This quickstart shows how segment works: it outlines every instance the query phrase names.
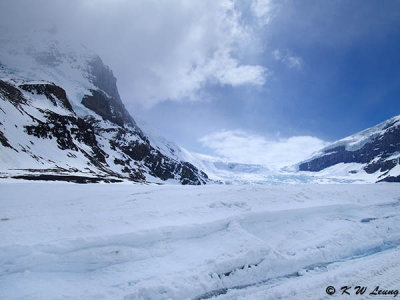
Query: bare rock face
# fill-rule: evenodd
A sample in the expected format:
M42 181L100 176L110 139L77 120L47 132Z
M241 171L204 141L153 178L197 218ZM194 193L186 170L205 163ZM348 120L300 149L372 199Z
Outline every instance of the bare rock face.
M400 153L400 121L396 118L386 121L384 125L380 124L379 130L369 129L371 136L365 136L366 141L362 146L357 149L351 150L346 150L346 143L340 143L341 145L336 146L340 141L335 143L331 146L324 149L320 155L300 164L299 171L306 171L317 172L340 163L357 163L364 164L364 170L369 174L380 172L381 174L378 181L395 181L400 182L400 176L390 176L388 172L400 164L400 158L396 155Z
M11 102L14 106L18 106L20 104L25 104L26 100L23 96L20 90L16 88L11 84L0 79L0 95L2 99L6 99Z
M130 115L122 102L116 84L116 79L110 69L104 65L100 57L97 56L89 61L89 79L99 90L91 90L92 95L85 95L82 100L82 104L95 112L104 118L121 126L125 125L136 126L134 119Z
M92 90L92 95L85 95L82 100L82 104L93 111L104 119L114 123L120 126L128 125L133 126L137 125L135 123L128 113L126 112L125 107L113 98L108 97L105 93L97 90Z

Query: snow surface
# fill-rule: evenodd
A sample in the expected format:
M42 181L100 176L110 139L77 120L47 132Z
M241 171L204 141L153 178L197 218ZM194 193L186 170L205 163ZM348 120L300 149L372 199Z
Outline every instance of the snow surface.
M198 187L192 186L121 184L98 184L80 185L65 183L31 183L3 180L0 187L0 299L251 299L330 299L325 293L326 286L361 285L400 288L400 185L387 183L368 185L287 185L277 186L255 185L211 185Z

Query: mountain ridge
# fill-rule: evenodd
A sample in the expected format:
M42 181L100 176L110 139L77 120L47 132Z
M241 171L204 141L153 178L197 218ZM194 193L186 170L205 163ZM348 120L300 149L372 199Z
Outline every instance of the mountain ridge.
M122 181L127 180L139 182L174 182L182 184L204 184L209 181L206 174L189 163L167 155L159 150L156 145L152 144L126 109L119 95L115 78L110 68L105 65L99 56L91 53L74 51L61 45L58 41L44 40L39 49L35 48L38 41L30 42L24 47L20 48L20 42L15 46L11 41L5 41L0 48L0 143L0 165L3 177L9 177L39 180L53 179L80 182L84 178L89 181Z
M322 149L311 158L298 164L299 171L319 172L341 163L348 164L352 163L359 164L358 168L348 171L354 174L362 171L376 176L376 182L385 181L400 182L400 115L397 115L377 125L335 142Z

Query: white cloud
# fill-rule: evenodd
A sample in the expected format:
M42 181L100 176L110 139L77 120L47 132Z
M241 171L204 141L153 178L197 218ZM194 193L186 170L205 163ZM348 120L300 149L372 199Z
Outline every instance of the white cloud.
M257 164L265 165L270 168L278 169L285 166L289 166L299 162L309 157L314 152L328 144L326 142L315 137L307 136L295 136L287 138L283 138L276 140L269 140L262 136L258 135L250 134L244 131L238 130L231 131L227 130L213 133L205 136L200 139L203 146L211 148L216 154L234 162Z
M275 60L280 61L285 64L287 68L292 69L296 69L300 70L302 68L303 62L302 58L297 56L293 56L288 53L282 53L282 51L278 49L277 49L272 52L272 53Z
M277 7L276 1L272 0L254 0L251 5L251 9L253 13L258 19L258 21L260 25L264 25L268 24L271 20L273 16L274 16L278 6Z
M181 101L198 98L204 88L209 84L238 86L243 85L264 85L267 72L265 66L248 64L240 59L239 53L246 52L246 47L250 47L254 31L242 22L241 13L235 5L235 0L171 0L167 1L157 0L63 0L55 1L49 0L21 1L5 0L0 3L0 26L21 30L57 28L59 35L83 42L100 54L106 64L110 65L116 75L121 95L125 103L134 102L150 106L165 100Z

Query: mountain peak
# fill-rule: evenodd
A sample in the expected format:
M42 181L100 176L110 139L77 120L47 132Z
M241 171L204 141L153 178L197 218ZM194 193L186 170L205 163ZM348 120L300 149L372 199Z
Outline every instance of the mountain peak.
M162 182L170 180L186 184L202 184L208 182L207 175L192 165L160 151L158 146L150 142L126 109L119 95L115 77L110 68L103 63L100 57L82 46L74 48L67 44L56 40L44 40L40 42L29 37L27 40L17 39L7 39L0 45L0 98L0 122L1 156L0 165L2 172L9 176L37 179L50 178L57 179L75 177L101 178L98 180L124 180Z

